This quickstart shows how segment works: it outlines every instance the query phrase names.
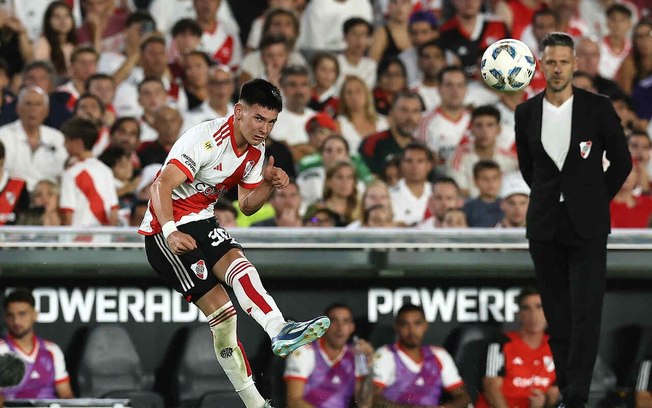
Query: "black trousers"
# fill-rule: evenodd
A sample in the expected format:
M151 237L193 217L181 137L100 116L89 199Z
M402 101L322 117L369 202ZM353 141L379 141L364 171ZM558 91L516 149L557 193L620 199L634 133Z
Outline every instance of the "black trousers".
M564 203L560 203L559 208L555 209L558 213L554 236L552 241L540 241L530 240L529 245L530 253L534 263L537 283L540 291L550 337L549 341L556 368L557 382L566 405L570 407L582 407L587 403L593 369L597 355L606 275L606 248L607 236L591 239L584 239L576 234Z

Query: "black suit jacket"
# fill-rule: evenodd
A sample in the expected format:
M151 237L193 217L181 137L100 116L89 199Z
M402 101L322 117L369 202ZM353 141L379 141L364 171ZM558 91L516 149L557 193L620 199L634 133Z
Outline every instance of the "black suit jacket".
M559 198L562 193L572 223L578 236L589 239L607 235L610 231L609 203L631 171L631 158L620 121L608 98L573 87L574 99L572 109L571 138L567 155L561 172L546 152L541 141L542 112L544 92L519 105L515 113L515 134L520 170L531 190L530 201L527 216L527 238L544 241L553 239ZM580 151L580 144L587 146L590 141L590 150L584 159ZM604 151L610 163L607 172L603 171L603 155Z

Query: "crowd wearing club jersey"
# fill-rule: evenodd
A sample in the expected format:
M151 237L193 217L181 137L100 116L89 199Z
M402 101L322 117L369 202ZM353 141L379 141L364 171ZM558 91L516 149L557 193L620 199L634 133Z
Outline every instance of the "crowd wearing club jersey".
M545 79L539 68L527 89L513 94L493 92L478 76L478 58L492 42L509 37L520 39L539 57L544 35L563 30L575 39L577 64L573 86L610 96L624 128L634 163L630 177L611 203L612 228L648 228L652 213L651 178L652 84L652 21L647 0L439 0L269 0L266 8L252 11L248 5L220 0L107 0L31 1L5 0L0 7L0 144L0 225L71 225L79 227L140 225L149 197L149 188L178 137L198 123L231 116L242 83L263 77L281 89L284 106L263 151L292 178L290 192L276 192L259 212L247 218L239 209L236 191L224 191L215 212L221 224L230 227L285 227L322 226L354 229L375 227L438 228L523 228L530 191L519 176L514 141L515 106L545 89ZM82 127L95 135L89 139L65 133Z

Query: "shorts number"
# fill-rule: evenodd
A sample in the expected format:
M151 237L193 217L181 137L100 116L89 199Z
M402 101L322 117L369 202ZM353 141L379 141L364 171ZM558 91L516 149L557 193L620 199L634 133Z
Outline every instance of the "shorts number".
M230 240L232 239L229 234L225 230L217 228L214 228L208 235L208 237L212 240L211 245L215 247L220 245L220 244L226 240Z

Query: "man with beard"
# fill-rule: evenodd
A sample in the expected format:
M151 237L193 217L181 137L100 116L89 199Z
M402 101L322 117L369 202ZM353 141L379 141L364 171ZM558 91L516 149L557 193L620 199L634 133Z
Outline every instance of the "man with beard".
M5 298L4 305L4 313L8 334L0 339L0 355L8 353L16 353L25 363L25 375L22 381L17 386L0 390L0 401L16 399L33 399L56 398L66 399L74 397L66 367L63 353L58 346L35 335L34 327L38 314L35 308L35 299L27 289L16 289Z
M403 92L398 94L394 100L389 112L389 121L391 125L389 130L374 134L364 139L359 148L359 152L365 163L374 174L381 175L384 166L387 160L402 153L406 146L415 140L413 136L419 125L423 108L422 98L416 92Z
M395 320L394 327L398 339L396 343L384 346L379 349L374 359L374 383L375 387L374 406L397 408L440 406L441 395L446 392L450 397L446 407L467 407L470 403L470 398L466 390L453 359L443 347L423 345L423 339L428 327L423 307L405 303L399 310Z

